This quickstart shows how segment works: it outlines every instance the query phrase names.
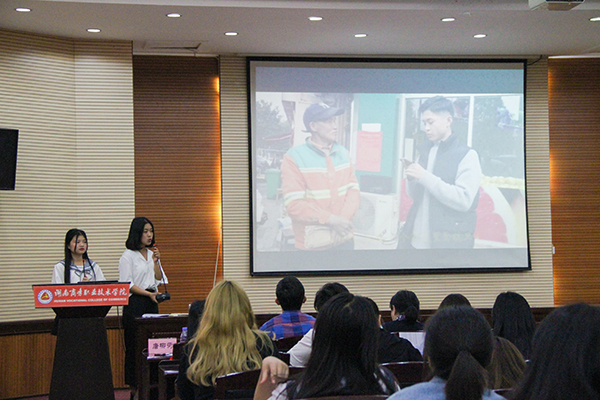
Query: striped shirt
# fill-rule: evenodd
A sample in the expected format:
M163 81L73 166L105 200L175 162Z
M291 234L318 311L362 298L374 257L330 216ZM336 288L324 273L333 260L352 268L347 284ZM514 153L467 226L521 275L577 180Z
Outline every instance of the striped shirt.
M300 249L305 249L304 242L305 227L309 225L324 225L332 214L343 217L351 221L358 208L360 200L359 186L353 169L347 149L337 143L333 144L328 155L307 139L306 143L292 148L284 156L281 168L282 174L282 188L286 210L292 220L295 237L295 246Z

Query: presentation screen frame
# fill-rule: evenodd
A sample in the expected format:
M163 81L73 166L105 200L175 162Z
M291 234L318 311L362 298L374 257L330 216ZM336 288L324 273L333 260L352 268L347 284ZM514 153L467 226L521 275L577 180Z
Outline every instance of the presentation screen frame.
M254 276L439 273L514 272L531 270L525 167L525 82L527 61L521 58L499 59L407 59L276 57L247 57L251 219L250 274ZM428 98L440 96L451 101L454 108L452 131L456 139L476 152L483 176L473 202L476 219L473 245L467 248L430 241L425 249L401 243L412 202L408 193L410 184L402 159L419 162L419 150L427 141L419 109ZM289 206L295 201L290 176L305 178L305 173L318 173L313 165L295 165L298 158L310 154L305 141L311 134L305 124L305 113L310 105L320 103L335 110L344 109L333 117L337 126L336 142L349 160L359 188L359 205L352 215L352 250L348 248L346 238L316 226L307 227L306 219L299 223L297 218L309 218L312 225L327 225L327 212L317 215L292 215L299 211ZM306 188L306 197L319 202L317 191ZM296 249L297 243L303 241L316 249ZM290 156L290 148L309 153ZM334 166L339 173L344 163L342 158L341 164ZM459 234L452 234L450 243L457 240ZM349 187L351 180L338 185Z

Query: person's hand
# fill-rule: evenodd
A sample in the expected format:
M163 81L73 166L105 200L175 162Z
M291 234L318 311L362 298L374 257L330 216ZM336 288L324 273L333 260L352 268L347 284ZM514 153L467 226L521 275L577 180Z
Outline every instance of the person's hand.
M351 221L341 216L331 214L326 223L331 226L337 233L344 237L348 235L351 231L353 226Z
M154 303L158 304L158 301L156 299L157 294L158 296L158 292L148 292L149 294L149 296Z
M82 279L83 283L84 282L90 281L90 277L89 277L85 275L84 275Z
M153 253L153 256L152 256L155 263L160 259L160 253L159 249L155 246L154 245L151 249Z
M405 172L406 176L410 179L414 179L419 180L422 176L424 174L425 170L420 164L416 163L411 163L405 170Z
M272 356L270 356L263 359L260 377L259 378L259 384L269 383L275 386L287 380L289 373L289 366L279 359Z

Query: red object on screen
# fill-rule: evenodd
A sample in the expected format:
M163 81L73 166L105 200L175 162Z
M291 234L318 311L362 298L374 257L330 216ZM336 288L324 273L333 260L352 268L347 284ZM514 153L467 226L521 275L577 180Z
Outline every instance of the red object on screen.
M381 168L381 157L383 132L376 132L358 131L357 134L356 170L374 172L380 172Z

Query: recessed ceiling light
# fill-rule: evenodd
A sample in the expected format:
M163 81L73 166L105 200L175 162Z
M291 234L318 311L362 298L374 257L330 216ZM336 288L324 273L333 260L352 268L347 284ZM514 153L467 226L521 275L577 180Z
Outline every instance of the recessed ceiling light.
M363 38L369 36L365 33L357 33L359 34L355 34L354 37L359 38Z
M93 33L97 33L101 32L101 30L97 28L91 28L87 29L87 32Z
M487 37L487 35L485 34L475 34L473 37L477 39L479 39Z
M26 8L18 7L20 8L16 8L15 11L20 12L30 12L31 10L30 8Z
M236 32L226 32L225 35L228 36L236 36L239 34Z
M310 16L308 19L311 21L319 21L323 20L323 18L318 16Z
M589 19L591 20L589 21L596 22L600 21L600 17L594 17Z
M182 16L178 13L170 13L166 15L167 17L172 18L178 18Z
M447 18L442 18L441 21L444 22L452 22L456 20L454 17L445 17Z

